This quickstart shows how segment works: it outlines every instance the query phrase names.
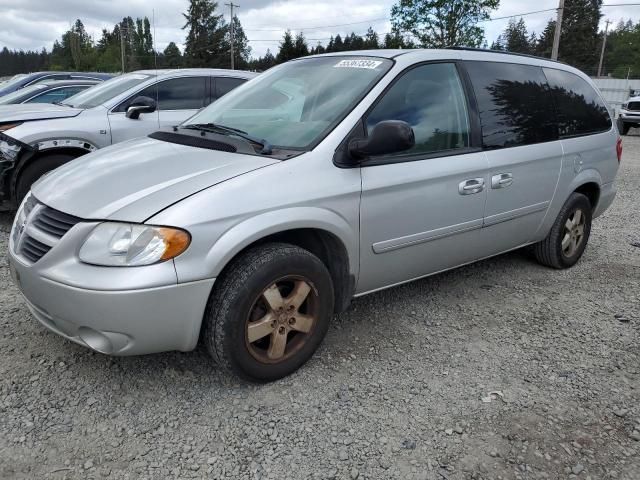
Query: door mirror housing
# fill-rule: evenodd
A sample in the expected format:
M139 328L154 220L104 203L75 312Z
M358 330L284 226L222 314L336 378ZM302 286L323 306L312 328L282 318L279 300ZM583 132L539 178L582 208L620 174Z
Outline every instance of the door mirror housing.
M151 113L157 110L157 106L156 101L149 97L143 96L135 97L127 109L126 113L126 117L130 119L138 119L141 113Z
M349 142L348 150L351 156L358 159L362 159L371 156L383 155L400 152L410 149L415 145L415 136L412 127L406 122L398 120L386 120L376 124L368 138L362 139L354 139Z

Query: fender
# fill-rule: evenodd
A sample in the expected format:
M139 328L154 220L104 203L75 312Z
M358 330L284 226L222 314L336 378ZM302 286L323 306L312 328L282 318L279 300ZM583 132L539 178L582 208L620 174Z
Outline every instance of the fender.
M324 231L334 235L345 247L349 262L349 274L357 278L359 262L359 253L358 232L353 231L346 220L334 212L323 208L313 207L294 207L284 209L265 212L244 220L236 224L222 234L212 246L203 259L200 255L189 259L179 257L175 259L175 264L179 283L201 279L217 277L228 263L240 252L246 247L259 240L270 235L296 229L315 229Z
M85 150L88 153L99 149L96 145L83 139L75 138L55 138L34 142L33 147L39 151L48 151L54 149L65 148L69 148Z
M567 184L561 177L560 183L568 186L566 188L557 191L544 219L534 237L533 242L540 241L546 237L556 219L562 207L572 192L573 192L581 186L588 183L596 183L600 188L603 184L602 178L598 170L591 168L587 168L576 174L572 168L569 173L576 176Z

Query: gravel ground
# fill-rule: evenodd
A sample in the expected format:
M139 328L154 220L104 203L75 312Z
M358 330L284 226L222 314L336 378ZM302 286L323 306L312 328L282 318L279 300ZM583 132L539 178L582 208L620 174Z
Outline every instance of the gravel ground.
M29 314L2 261L0 276L0 478L113 478L434 479L640 478L640 249L630 244L640 241L640 137L625 137L625 154L618 182L619 194L613 207L594 224L589 246L579 265L565 272L540 267L521 253L510 254L363 298L335 320L323 345L309 364L287 379L264 386L246 385L219 371L202 351L129 358L112 358L93 353L45 331ZM4 259L11 217L0 216L0 254Z

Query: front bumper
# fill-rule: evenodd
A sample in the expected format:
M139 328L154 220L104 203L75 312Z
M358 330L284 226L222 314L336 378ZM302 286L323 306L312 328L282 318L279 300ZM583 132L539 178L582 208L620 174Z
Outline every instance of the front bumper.
M15 252L11 234L8 258L12 278L25 298L29 309L39 322L54 333L98 352L115 355L136 355L175 350L188 351L196 347L206 304L215 279L209 279L181 284L176 283L175 268L171 261L146 267L118 268L87 265L77 260L77 247L96 223L78 223L66 233L63 239L34 264Z
M635 123L640 124L640 111L621 111L618 118L622 121L626 123Z

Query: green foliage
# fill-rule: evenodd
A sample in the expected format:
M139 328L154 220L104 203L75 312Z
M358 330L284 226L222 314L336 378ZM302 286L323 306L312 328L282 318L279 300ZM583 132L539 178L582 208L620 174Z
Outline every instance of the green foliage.
M484 29L477 23L488 19L491 11L498 8L500 0L399 0L391 9L391 22L395 31L409 33L416 38L420 46L428 48L443 48L451 46L464 46L477 47L481 46L484 40Z
M517 22L512 18L509 22L507 27L503 35L506 50L510 52L528 54L532 53L535 47L535 43L532 45L529 38L525 22L522 18Z
M601 16L601 10L602 0L565 0L565 8L563 16L559 54L559 60L563 61L582 70L594 72L598 64L601 42L598 32L598 27Z
M628 74L630 78L640 78L640 50L638 47L640 44L640 22L634 24L630 19L626 22L621 20L614 31L610 31L607 42L604 65L604 70L605 74L609 73L616 78L626 78Z
M187 13L182 14L187 22L182 28L188 31L185 43L184 61L185 66L192 67L218 66L225 52L223 45L225 34L223 14L216 15L217 3L210 0L191 0Z

